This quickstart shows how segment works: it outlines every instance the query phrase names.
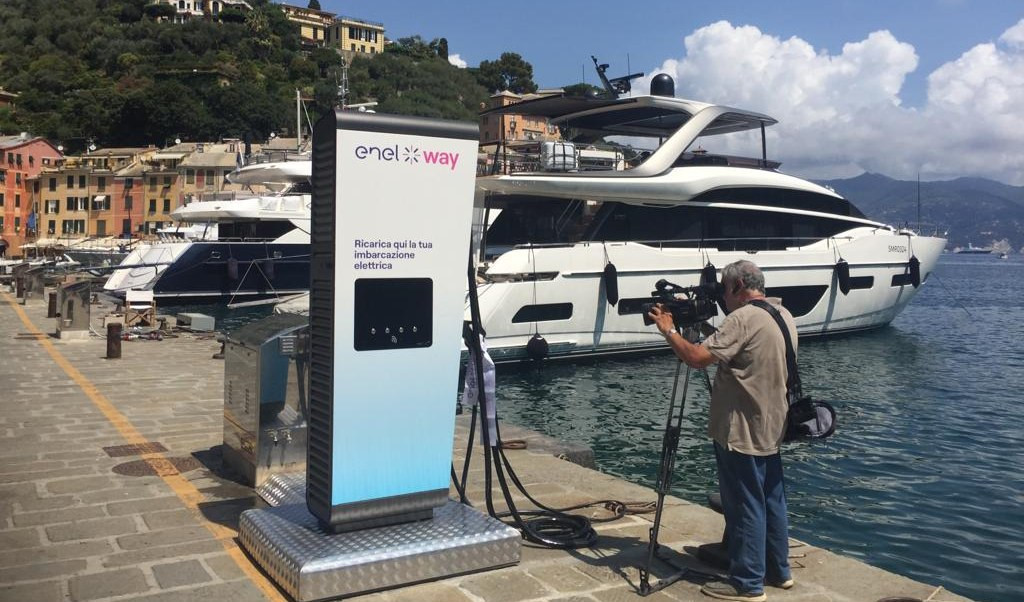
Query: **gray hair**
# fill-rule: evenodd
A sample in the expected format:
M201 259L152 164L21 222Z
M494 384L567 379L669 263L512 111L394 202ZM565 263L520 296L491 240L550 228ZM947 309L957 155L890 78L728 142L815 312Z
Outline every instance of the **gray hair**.
M763 294L765 291L765 280L762 271L753 262L745 260L739 260L725 266L722 271L722 283L733 282L738 282L742 284L743 289L755 291L759 292Z

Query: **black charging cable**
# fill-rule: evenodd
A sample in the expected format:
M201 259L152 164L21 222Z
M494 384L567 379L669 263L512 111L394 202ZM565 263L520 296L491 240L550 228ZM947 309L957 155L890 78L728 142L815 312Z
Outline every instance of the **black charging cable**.
M519 529L526 540L553 548L569 549L592 546L598 539L589 519L544 506L528 495L500 446L500 434L495 410L495 431L498 441L491 441L490 428L485 424L492 401L487 397L485 389L483 363L483 352L480 340L482 330L475 270L471 251L467 271L471 319L467 340L473 365L466 367L475 371L478 391L478 402L474 408L474 420L470 433L475 429L476 407L482 408L480 424L482 442L484 450L485 500L488 513L498 519L511 517L511 525ZM505 473L506 469L514 485L533 503L542 510L520 511L514 503ZM508 511L498 514L494 508L492 488L492 473L496 474ZM463 481L455 487L464 493L467 472L464 468ZM469 463L470 450L467 449L466 468Z

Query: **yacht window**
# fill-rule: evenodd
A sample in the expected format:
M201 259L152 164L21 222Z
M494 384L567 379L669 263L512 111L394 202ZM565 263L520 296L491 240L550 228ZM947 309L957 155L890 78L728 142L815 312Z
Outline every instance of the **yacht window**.
M873 282L874 278L871 276L859 276L855 277L850 277L850 290L865 289L869 289L873 287Z
M783 306L795 317L800 317L809 314L819 302L828 288L826 285L810 285L808 286L770 287L766 287L765 294L769 297L781 297Z
M571 244L579 241L584 228L585 203L581 201L531 197L510 196L493 199L488 205L502 210L489 229L487 235L487 246L502 247L509 247L522 244Z
M584 238L591 240L616 241L630 241L674 247L689 247L708 246L728 250L774 250L811 243L837 234L853 226L840 219L775 212L683 205L662 207L606 203L595 223L595 231Z
M312 187L311 182L305 181L294 183L287 191L288 194L312 194Z
M523 323L547 321L566 320L571 318L573 309L573 303L559 303L555 304L541 304L524 306L518 310L512 319L512 323Z

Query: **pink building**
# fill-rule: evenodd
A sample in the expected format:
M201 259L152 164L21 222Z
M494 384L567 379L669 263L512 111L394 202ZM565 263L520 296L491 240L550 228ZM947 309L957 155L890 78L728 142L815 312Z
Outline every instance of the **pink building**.
M7 256L22 256L21 246L38 237L40 209L38 205L40 173L44 168L54 167L63 155L47 140L23 134L16 136L0 136L0 251Z

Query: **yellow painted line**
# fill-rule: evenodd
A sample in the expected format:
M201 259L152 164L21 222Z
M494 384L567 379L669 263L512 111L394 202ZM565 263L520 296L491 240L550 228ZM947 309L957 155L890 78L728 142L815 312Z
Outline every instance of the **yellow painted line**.
M199 509L199 504L205 501L205 496L173 466L163 453L153 452L141 456L206 529L223 545L227 553L269 600L282 601L287 599L249 560L235 541L237 532L227 527L206 520ZM62 355L49 339L48 335L38 330L26 313L9 293L0 293L29 330L57 364L82 390L105 417L129 444L140 444L149 442L114 405L79 371Z

